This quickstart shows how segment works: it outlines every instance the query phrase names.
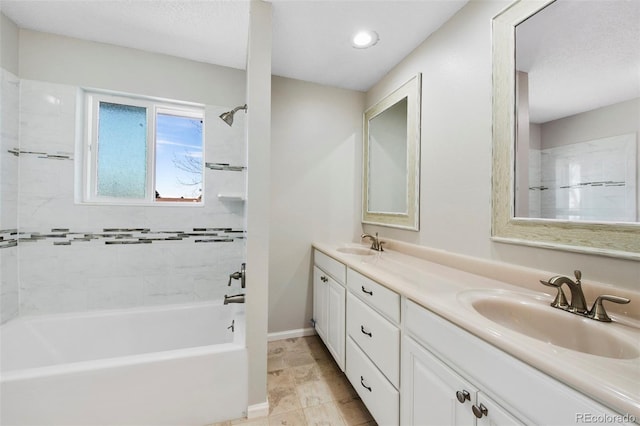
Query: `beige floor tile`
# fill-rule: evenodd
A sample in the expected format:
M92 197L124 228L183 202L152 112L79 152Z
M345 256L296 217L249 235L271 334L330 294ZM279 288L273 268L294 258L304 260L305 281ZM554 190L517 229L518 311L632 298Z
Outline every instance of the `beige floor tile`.
M333 394L330 387L325 380L320 379L316 380L312 380L301 384L296 385L296 389L300 403L303 408L314 406L333 401Z
M291 376L293 379L295 384L298 385L306 383L310 381L322 379L323 375L316 362L315 364L303 365L298 367L294 367L287 369L291 372Z
M286 365L288 367L297 367L305 365L312 365L316 363L316 361L312 355L307 352L286 352L284 356Z
M304 411L308 426L346 426L335 403L331 402L324 404L306 408L305 407Z
M231 420L231 425L254 426L269 426L269 421L268 417L259 417L261 418L252 419L242 418L244 419L239 419L232 421Z
M298 410L302 408L296 390L293 386L275 386L269 389L268 388L269 415L279 414L290 411Z
M332 397L332 400L337 401L348 401L359 397L358 396L357 393L351 384L348 380L345 375L336 375L325 378L325 382L328 387Z
M295 387L296 381L295 383L293 371L290 369L281 369L279 370L269 371L267 374L267 389L270 389L278 387Z
M282 354L268 356L267 363L267 372L270 372L283 369L287 366L286 364L285 355L284 353Z
M347 425L360 425L367 424L374 421L371 415L364 405L364 403L359 399L353 399L346 402L338 402L336 405L343 419Z
M269 417L269 426L306 426L307 424L305 416L303 410L297 410L277 415L273 415Z

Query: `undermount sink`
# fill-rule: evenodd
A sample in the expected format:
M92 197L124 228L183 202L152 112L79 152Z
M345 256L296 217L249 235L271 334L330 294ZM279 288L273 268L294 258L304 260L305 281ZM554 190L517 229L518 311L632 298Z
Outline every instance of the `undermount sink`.
M494 290L470 290L459 294L457 299L481 315L499 325L537 340L575 351L602 357L621 359L632 359L640 356L640 350L627 341L625 337L614 332L612 323L603 323L551 307L548 301L537 297L515 292Z
M355 246L348 246L344 247L341 247L337 248L337 251L343 253L348 254L352 254L356 255L365 256L373 255L374 251L368 248L361 247Z

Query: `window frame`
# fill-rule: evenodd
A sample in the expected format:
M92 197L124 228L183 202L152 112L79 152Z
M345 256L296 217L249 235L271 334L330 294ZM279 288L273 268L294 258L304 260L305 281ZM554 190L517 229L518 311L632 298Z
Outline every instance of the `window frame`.
M204 164L205 154L205 106L200 104L119 93L84 89L85 113L84 118L85 134L83 148L83 161L82 204L118 205L133 206L181 206L202 207L205 203L205 168ZM98 135L99 111L101 102L146 108L146 155L145 196L141 198L132 198L101 196L97 194L98 170ZM156 201L155 193L156 189L156 157L157 133L156 118L158 114L200 119L202 123L202 164L201 168L202 188L200 201Z

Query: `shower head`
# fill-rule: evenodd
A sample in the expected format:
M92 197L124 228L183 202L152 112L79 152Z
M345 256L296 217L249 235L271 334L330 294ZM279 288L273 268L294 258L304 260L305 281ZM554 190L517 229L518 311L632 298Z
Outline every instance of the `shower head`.
M247 106L246 104L242 106L239 106L230 111L226 112L225 112L219 116L224 122L230 126L232 126L233 122L234 115L237 111L242 110L247 111Z

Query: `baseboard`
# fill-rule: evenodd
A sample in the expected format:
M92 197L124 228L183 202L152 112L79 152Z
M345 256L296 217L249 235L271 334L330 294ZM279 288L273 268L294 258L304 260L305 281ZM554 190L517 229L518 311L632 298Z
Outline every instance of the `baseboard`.
M316 334L315 328L304 328L302 329L297 329L284 331L280 332L268 333L268 341L273 341L291 338L310 336Z
M247 411L247 418L250 419L268 416L269 412L269 405L268 400L265 402L248 406Z

